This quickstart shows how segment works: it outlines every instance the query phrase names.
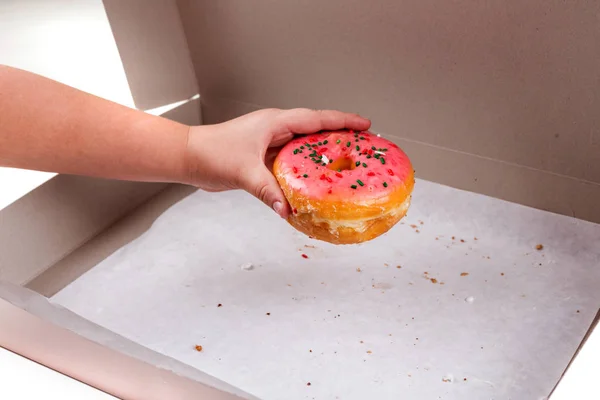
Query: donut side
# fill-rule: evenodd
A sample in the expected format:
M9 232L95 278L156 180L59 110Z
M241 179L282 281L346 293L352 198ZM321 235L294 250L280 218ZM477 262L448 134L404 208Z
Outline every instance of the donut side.
M371 240L387 232L405 216L410 205L411 195L414 185L414 174L412 170L401 185L397 185L395 189L384 196L356 201L341 198L317 199L307 197L299 191L293 189L286 179L286 175L282 172L281 163L277 158L275 162L273 171L293 211L288 220L293 227L311 237L334 244L356 244Z

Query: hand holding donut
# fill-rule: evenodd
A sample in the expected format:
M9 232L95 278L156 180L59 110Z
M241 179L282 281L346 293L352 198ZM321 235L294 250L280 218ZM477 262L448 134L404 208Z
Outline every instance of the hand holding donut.
M357 115L331 111L264 109L218 125L192 127L108 101L32 73L0 65L0 75L2 122L0 126L0 166L113 179L191 184L210 191L244 189L264 202L297 229L315 238L339 244L359 243L375 238L388 230L407 213L414 182L414 172L409 159L396 145L367 131L371 122ZM272 175L268 166L274 158Z
M186 162L188 174L188 183L208 191L221 191L235 189L243 189L261 200L283 218L288 218L291 210L279 184L269 169L281 147L294 138L294 134L311 134L324 130L338 130L342 129L365 130L370 127L370 121L357 115L329 110L318 111L306 109L281 110L277 109L263 109L217 125L192 127L190 131L186 153Z

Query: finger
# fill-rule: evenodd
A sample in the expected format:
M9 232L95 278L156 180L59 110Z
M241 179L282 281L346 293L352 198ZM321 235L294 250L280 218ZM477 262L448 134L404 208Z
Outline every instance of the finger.
M290 213L290 207L275 177L264 165L261 165L249 174L247 182L242 182L242 188L260 200L276 212L282 218L287 219Z
M270 148L275 147L281 147L294 138L294 134L289 131L286 131L279 134L274 134L269 145Z
M341 129L366 130L370 128L371 124L369 120L358 115L334 110L313 110L300 108L283 111L278 116L284 126L289 132L296 133L304 133L308 134L317 132L323 130L337 130Z

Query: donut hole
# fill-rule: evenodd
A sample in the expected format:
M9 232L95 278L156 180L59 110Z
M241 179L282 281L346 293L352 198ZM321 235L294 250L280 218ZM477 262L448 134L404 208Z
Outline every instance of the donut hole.
M355 163L351 158L347 157L341 157L328 164L328 168L335 171L352 170L356 168Z

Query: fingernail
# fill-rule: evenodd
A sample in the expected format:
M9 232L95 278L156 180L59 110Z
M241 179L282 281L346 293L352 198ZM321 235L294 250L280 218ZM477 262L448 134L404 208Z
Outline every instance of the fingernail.
M276 213L281 216L281 213L283 209L283 205L280 201L276 201L273 205L273 208Z

